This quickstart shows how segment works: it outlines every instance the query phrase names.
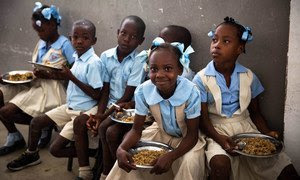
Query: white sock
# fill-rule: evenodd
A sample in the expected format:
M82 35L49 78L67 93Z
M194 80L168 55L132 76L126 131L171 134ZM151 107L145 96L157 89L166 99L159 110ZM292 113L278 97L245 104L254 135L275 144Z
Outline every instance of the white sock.
M104 175L102 172L99 180L105 180L107 176L108 175Z
M10 146L14 145L15 142L20 140L24 138L23 137L19 131L12 133L8 133L5 144L3 145L6 146Z
M85 180L91 180L93 178L93 174L91 169L90 166L86 166L82 167L79 167L79 177L83 178Z
M38 152L37 148L35 151L31 151L28 149L27 148L26 153L32 154Z

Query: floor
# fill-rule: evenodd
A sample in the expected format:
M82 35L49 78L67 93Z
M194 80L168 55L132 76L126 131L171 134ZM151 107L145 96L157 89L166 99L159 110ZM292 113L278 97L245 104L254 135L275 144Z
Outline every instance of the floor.
M6 167L7 163L16 158L25 150L25 148L4 156L0 156L0 180L34 180L36 179L41 180L48 180L52 178L56 180L68 180L75 179L78 172L78 168L77 159L74 159L73 164L73 169L71 172L67 171L67 158L56 158L51 155L48 150L49 146L47 148L40 150L40 155L42 163L38 165L26 168L20 171L14 172L9 171ZM0 147L4 144L6 139L7 131L1 122L0 124ZM17 127L27 141L28 133L28 126L24 125L17 125ZM53 133L52 140L53 140L57 134Z

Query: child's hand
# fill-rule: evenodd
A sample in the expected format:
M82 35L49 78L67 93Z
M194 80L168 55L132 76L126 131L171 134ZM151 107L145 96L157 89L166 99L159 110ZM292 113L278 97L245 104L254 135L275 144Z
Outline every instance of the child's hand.
M154 173L158 175L166 172L171 168L173 161L173 159L171 158L169 153L168 153L164 155L163 155L157 159L154 163L154 167L151 169L150 173L152 174Z
M132 101L128 102L124 102L120 103L117 104L121 107L119 108L128 109L134 109L135 107L134 106L134 102ZM117 110L119 110L118 108Z
M271 131L265 134L273 137L277 139L279 137L279 133L276 131Z
M98 133L98 130L95 131L96 121L95 117L94 119L95 116L91 114L90 114L89 118L86 122L86 127L87 125L88 130L90 130L95 137Z
M218 138L218 142L222 147L225 151L232 155L235 155L235 153L233 153L233 150L236 149L236 145L230 137L224 135L220 135L219 140Z
M62 65L62 70L61 68L60 73L63 78L63 79L68 80L70 80L73 76L72 72L70 70L66 65Z
M124 170L129 173L132 170L136 170L136 165L135 167L134 162L132 158L132 155L123 149L119 147L117 150L116 154L118 162L118 166Z

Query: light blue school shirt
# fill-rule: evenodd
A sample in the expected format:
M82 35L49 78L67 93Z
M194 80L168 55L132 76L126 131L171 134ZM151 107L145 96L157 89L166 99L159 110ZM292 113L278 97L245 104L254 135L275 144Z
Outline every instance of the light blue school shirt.
M95 89L104 87L103 86L103 75L104 73L103 66L99 58L95 53L93 48L91 48L83 54L82 54L79 58L77 53L75 52L73 56L74 56L75 62L71 69L72 74L80 81L85 84L90 86ZM68 107L69 107L75 110L87 111L96 105L98 101L95 100L86 94L76 85L71 81L70 80L68 85L67 92L67 101Z
M106 51L101 54L100 58L103 63L105 69L104 82L108 82L110 85L110 89L108 105L109 105L113 102L114 103L122 97L125 91L126 86L135 86L135 87L142 83L144 81L145 73L143 69L144 62L135 59L137 53L138 52L134 51L124 58L121 63L118 61L117 52L117 47L116 47Z
M42 61L43 56L47 53L50 48L52 48L57 50L61 49L62 51L62 53L70 65L71 64L74 62L73 53L75 52L69 39L68 39L64 36L60 35L58 39L52 44L47 48L46 47L46 42L40 39L39 41L38 50L37 63L41 63ZM53 57L53 60L55 60L55 57ZM53 56L55 56L54 54Z
M182 133L178 125L176 120L175 107L186 103L184 111L186 119L192 119L200 116L200 110L201 106L200 93L197 87L190 81L184 77L178 76L177 81L177 86L175 91L173 95L168 99L163 99L159 93L159 92L155 85L149 80L138 86L135 92L135 105L136 111L135 113L143 116L147 115L149 110L149 106L159 104L162 117L162 122L164 130L169 135L177 137L181 137Z
M215 69L213 61L211 61L206 67L206 69L204 73L204 75L209 76L215 76L216 78L217 83L219 86L221 91L222 103L222 113L226 115L228 117L232 117L234 113L235 112L240 108L239 99L240 84L239 73L243 73L248 71L247 68L246 68L237 62L236 62L234 70L231 76L231 83L229 88L227 87L225 77ZM210 104L214 103L214 99L212 94L207 92L203 84L199 75L196 75L193 80L193 82L197 85L200 90L201 94L201 100L202 102L206 102ZM253 72L253 80L251 86L251 97L252 99L264 91L264 89L261 83L255 74Z

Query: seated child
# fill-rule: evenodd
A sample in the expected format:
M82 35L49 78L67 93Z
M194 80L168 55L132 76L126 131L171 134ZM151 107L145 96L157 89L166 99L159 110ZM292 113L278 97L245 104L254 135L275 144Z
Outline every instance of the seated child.
M51 110L40 116L33 118L30 125L29 140L28 149L18 158L8 163L7 168L13 171L20 170L26 167L39 164L40 160L37 147L38 140L40 136L42 127L43 128L50 125L64 126L62 130L52 146L61 147L65 147L73 138L73 120L79 116L87 117L91 114L95 114L98 108L96 106L101 94L101 89L103 85L102 79L103 73L103 68L99 57L96 55L92 46L96 43L95 31L95 27L93 23L87 20L81 20L74 22L71 36L72 44L76 51L74 54L75 62L70 71L65 65L62 70L57 72L61 74L66 80L70 80L67 89L67 103L63 105ZM76 154L75 150L70 149L68 153L64 150L65 154L55 154L55 150L52 150L56 156L75 156Z
M109 86L109 99L101 103L106 106L108 101L108 105L115 103L120 105L123 103L131 101L133 97L135 88L144 80L145 76L143 69L144 64L136 60L137 52L134 50L144 41L145 24L142 19L136 16L127 16L122 21L120 27L118 30L118 46L102 53L100 57L106 70L104 81L104 87ZM96 126L100 125L99 129L103 152L103 174L107 175L116 159L115 154L117 148L123 136L132 126L116 123L109 118L104 118L105 116L99 111L95 118L98 123ZM98 132L98 127L94 127L94 131ZM87 149L87 146L79 148ZM90 127L89 122L88 120L88 127ZM107 115L110 112L106 112Z
M207 134L207 148L206 152L207 162L209 166L211 179L256 179L290 179L297 178L297 174L289 159L285 153L281 153L277 156L270 158L253 158L245 156L233 156L232 151L235 147L235 144L230 137L237 134L250 132L261 133L272 136L278 137L278 133L269 129L265 120L260 112L258 101L258 96L264 90L260 82L253 72L237 62L238 56L245 51L245 44L253 39L250 28L242 26L233 19L226 17L222 23L218 25L215 31L211 31L209 35L212 39L210 50L213 60L202 70L196 75L193 81L199 88L201 92L201 108L202 110L200 124L200 128Z
M183 53L183 44L179 43L158 43L155 38L154 47L149 54L150 79L139 86L135 92L135 117L133 127L127 134L117 151L117 161L106 179L108 180L123 179L173 179L177 180L188 179L205 179L205 163L204 148L205 142L203 138L198 138L199 132L198 128L200 112L200 93L195 85L187 79L180 76L184 68L188 68L189 61ZM162 142L168 144L174 148L174 150L163 155L156 160L153 167L150 171L144 170L137 170L131 155L127 151L136 144L141 139ZM154 117L155 122L143 131L144 122L149 110Z
M11 85L7 84L0 87L0 119L8 131L8 134L6 142L3 147L0 148L0 156L14 151L19 148L23 148L26 144L21 133L17 129L14 123L29 124L32 118L40 115L45 112L50 110L65 103L65 92L64 81L58 81L63 78L61 77L54 71L34 68L35 79L30 84L18 85ZM32 15L32 24L33 28L37 33L40 39L33 52L32 61L37 63L55 65L58 67L62 67L62 65L67 63L72 64L74 61L72 55L74 51L70 41L65 37L58 34L58 27L60 24L61 18L55 6L51 5L50 7L37 2ZM45 137L47 142L43 141L44 145L48 143L52 135Z

